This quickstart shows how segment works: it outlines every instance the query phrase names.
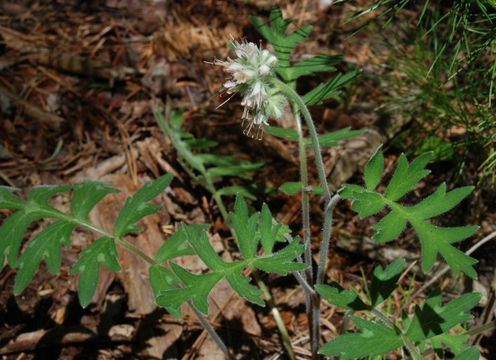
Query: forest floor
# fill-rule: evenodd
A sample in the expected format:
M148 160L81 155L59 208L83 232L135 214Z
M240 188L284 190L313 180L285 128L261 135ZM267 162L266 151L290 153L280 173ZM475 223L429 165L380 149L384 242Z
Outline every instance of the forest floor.
M181 2L124 0L87 1L69 0L2 0L0 6L0 185L14 186L25 192L34 185L78 182L88 178L110 181L123 192L104 201L91 216L108 228L127 195L134 193L142 184L167 172L177 175L171 187L158 201L164 205L160 212L145 221L146 231L135 240L152 255L181 223L213 223L213 243L219 243L226 230L219 213L208 193L187 176L177 160L176 152L157 126L153 114L160 102L185 110L186 129L198 136L216 141L221 145L214 151L264 163L251 180L259 189L276 188L288 181L298 181L297 147L267 134L260 142L243 135L240 123L242 110L237 97L218 108L225 99L219 95L225 77L221 69L207 62L228 57L231 39L245 39L259 43L259 37L249 20L252 15L267 17L272 2L263 0L243 1L186 0ZM5 266L0 274L0 356L5 359L213 359L223 357L190 311L180 321L154 305L145 266L137 259L121 254L122 274L103 271L92 305L83 310L78 303L75 278L68 275L80 249L95 239L83 232L74 234L73 245L64 252L61 274L52 276L44 264L29 287L18 297L13 296L15 270ZM280 4L286 15L296 19L295 26L313 24L313 39L298 47L296 57L320 53L345 55L343 69L361 68L362 76L343 93L343 102L332 101L311 109L320 133L345 127L370 129L367 136L349 140L323 153L333 191L346 182L360 183L364 164L380 143L385 143L388 173L400 153L414 144L392 145L391 140L415 121L400 113L386 114L380 111L383 99L390 94L382 79L391 49L384 40L385 33L373 20L373 14L353 22L346 21L366 0L328 7L324 1L291 1ZM402 256L411 262L419 258L418 242L409 230L397 241L383 246L371 242L373 220L360 220L345 201L337 209L327 278L360 290L374 266ZM214 290L210 320L239 358L254 359L286 358L271 310L246 303L223 284ZM309 348L303 295L294 279L270 277L271 292L300 359L308 358ZM480 232L460 247L465 250L496 228L495 192L479 186L474 196L443 220L449 224L480 224ZM472 290L483 291L486 303L476 309L480 315L495 297L494 241L472 255L479 260L480 278L476 283L446 275L437 285L449 296ZM443 180L450 186L477 183L477 167L469 164L462 180L451 162L442 162L432 165L433 173L423 181L415 195L431 194ZM300 232L300 198L273 191L253 202L256 207L266 201L278 219ZM391 304L394 313L405 305L405 298L427 280L415 266L402 282ZM331 305L323 305L323 336L327 341L343 330L343 313ZM312 202L314 250L318 250L321 213L318 198ZM496 336L490 333L478 340L485 358L496 355ZM186 257L181 265L201 271L205 266L195 257ZM298 85L304 90L316 84L308 78ZM360 29L365 21L373 21L368 29ZM0 211L0 221L8 213Z

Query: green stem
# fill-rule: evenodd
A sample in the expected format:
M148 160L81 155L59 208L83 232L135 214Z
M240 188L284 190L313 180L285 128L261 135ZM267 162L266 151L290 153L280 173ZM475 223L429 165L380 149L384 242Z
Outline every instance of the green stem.
M320 146L316 129L310 113L303 100L293 88L282 81L275 78L273 80L273 84L295 104L301 112L309 129L312 142L317 170L320 183L324 191L327 201L329 201L332 195L329 188Z

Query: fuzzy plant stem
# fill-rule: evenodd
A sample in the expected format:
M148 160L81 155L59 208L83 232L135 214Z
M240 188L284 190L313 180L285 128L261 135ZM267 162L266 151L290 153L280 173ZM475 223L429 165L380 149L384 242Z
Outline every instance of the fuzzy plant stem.
M327 266L328 247L331 229L332 217L332 211L335 205L331 204L332 196L328 183L317 132L311 115L303 100L297 92L290 86L278 79L273 79L273 83L281 92L287 96L297 110L296 114L301 113L309 130L315 159L315 163L317 170L320 184L325 194L324 217L324 225L322 235L322 246L326 247L325 254L321 251L320 258L325 257L324 265ZM309 320L310 326L310 334L312 359L318 359L318 350L320 346L320 296L316 293L311 298L312 313Z
M300 173L300 178L302 186L301 192L302 210L302 223L303 241L305 248L304 259L309 268L306 271L306 278L309 283L313 283L312 265L311 242L310 219L310 205L308 187L309 186L308 179L308 170L306 149L304 136L302 126L300 112L294 108L294 112L296 127L298 134Z

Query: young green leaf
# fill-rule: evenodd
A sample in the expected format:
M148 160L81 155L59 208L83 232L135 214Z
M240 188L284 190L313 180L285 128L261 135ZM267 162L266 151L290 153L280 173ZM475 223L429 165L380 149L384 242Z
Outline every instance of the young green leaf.
M417 307L415 314L405 334L410 339L416 342L431 338L446 332L455 326L463 323L471 319L470 310L479 303L481 296L479 293L466 293L455 299L443 306L441 304L441 295L434 296L426 300L422 307Z
M366 305L354 291L342 288L338 283L334 282L329 285L325 285L317 284L315 287L317 292L326 300L331 304L341 307L347 310L359 311L369 309L370 307Z
M261 240L262 247L266 254L272 254L274 245L277 240L277 236L279 232L282 225L278 223L274 220L271 211L265 202L262 206L262 209L260 217L260 222L259 229Z
M290 272L300 271L309 268L306 264L294 261L304 252L304 245L300 243L300 239L296 238L291 243L281 250L270 255L255 258L253 261L253 267L269 273L276 273L284 275Z
M453 360L479 360L480 358L480 352L478 348L474 347L470 347L468 348L456 356Z
M397 282L402 272L406 266L406 261L403 259L398 259L383 269L381 266L377 266L374 270L373 277L370 289L371 304L374 307L386 300L397 287Z
M303 100L307 106L316 105L320 103L325 100L333 98L335 99L338 98L339 93L339 89L352 81L359 75L360 71L352 71L345 74L338 74L331 80L325 83L320 84L312 90L303 96Z
M450 348L454 354L458 354L462 352L468 347L466 343L470 337L470 335L458 335L444 334L445 333L435 336L430 339L433 349L438 351L442 351L446 346Z
M263 292L258 288L251 284L251 278L243 276L239 271L231 271L226 274L226 278L229 283L234 290L242 297L253 303L263 307L266 305L262 297Z
M135 195L128 198L125 205L121 210L115 224L115 235L118 237L122 237L132 231L137 231L141 229L134 224L144 217L152 214L158 211L158 207L149 203L153 199L165 190L169 185L173 177L171 174L167 174L143 186Z
M343 57L342 55L335 56L331 56L322 54L304 60L294 64L288 67L279 67L278 71L285 80L287 82L291 82L297 80L299 77L313 74L317 72L329 72L337 70L335 66L342 61Z
M381 181L384 170L384 158L383 153L380 146L370 159L367 164L365 168L364 174L364 178L366 186L368 191L374 191L377 187Z
M290 66L291 54L295 47L305 39L309 35L312 30L312 26L307 26L300 28L288 35L286 35L287 26L293 21L290 19L283 19L281 8L276 7L271 11L270 18L271 26L268 25L260 19L255 17L251 18L252 23L262 36L273 45L275 51L279 62L278 66L282 69L284 69ZM279 74L287 81L284 71Z
M168 289L160 291L156 299L158 305L177 309L184 303L189 300L203 313L208 315L208 298L209 294L213 288L223 277L222 273L216 272L198 275L195 275L190 273L178 265L171 263L172 269L175 275L179 278L183 285L179 288Z
M19 295L27 286L34 276L42 259L45 259L49 269L52 274L58 274L61 264L61 246L70 244L70 237L72 232L76 225L65 221L58 221L49 225L30 241L17 263L18 269L16 276L14 291L14 295Z
M158 265L154 265L149 268L150 283L156 300L159 294L167 290L171 290L173 291L180 286L181 282L173 272L162 266ZM181 305L180 303L177 307L169 306L165 306L166 310L176 318L181 319L182 315L181 309Z
M102 182L82 182L84 183L77 184L73 186L73 190L74 190L71 203L71 211L74 217L83 221L88 221L88 215L90 212L106 195L119 192L119 190L113 188Z
M17 210L21 209L23 206L23 201L13 194L16 189L10 187L0 186L0 209L4 209Z
M472 191L473 187L465 187L446 192L446 185L442 184L438 190L427 198L412 206L406 206L396 202L403 196L414 189L417 183L429 173L425 168L430 158L429 154L421 155L409 164L404 154L400 158L396 169L387 187L385 194L378 193L374 190L380 179L379 171L382 167L381 150L378 150L367 167L365 176L367 189L361 186L353 185L346 185L339 191L342 197L352 201L352 209L362 217L374 215L386 207L390 209L389 213L373 227L377 230L374 239L382 243L393 240L401 234L409 223L416 232L421 243L422 269L430 272L438 254L442 256L455 273L463 272L472 278L476 278L477 274L473 267L477 261L465 254L452 245L471 236L477 231L478 227L474 226L454 227L441 227L433 225L429 220L450 210L465 198Z
M108 237L103 236L84 249L81 253L77 262L71 269L71 276L77 273L79 274L78 283L78 293L81 306L86 307L90 302L96 290L98 282L100 269L100 265L104 265L108 269L115 272L120 271L120 268L118 256L113 239Z
M401 155L398 164L386 190L385 195L386 198L392 201L396 201L402 198L406 194L414 189L419 181L430 174L430 170L424 169L431 160L431 153L425 153L416 158L409 164L404 154Z
M241 253L245 259L252 259L256 254L256 250L260 240L257 234L257 229L259 213L255 213L250 217L248 217L248 207L242 196L237 196L235 204L234 211L231 216L233 227L235 233L239 243Z
M251 200L256 200L256 197L248 187L239 185L234 185L232 186L224 187L218 190L217 190L216 194L222 197L223 196L230 196L234 195L237 196L237 195L245 197Z
M386 354L402 346L403 341L400 335L394 330L382 324L368 321L352 316L351 318L361 331L360 333L350 333L337 337L323 346L319 352L327 356L336 356L343 360L371 357Z
M193 249L188 242L186 233L185 228L186 225L182 225L177 232L168 239L165 242L159 249L156 255L156 262L162 262L182 256L187 255L194 255L195 253Z

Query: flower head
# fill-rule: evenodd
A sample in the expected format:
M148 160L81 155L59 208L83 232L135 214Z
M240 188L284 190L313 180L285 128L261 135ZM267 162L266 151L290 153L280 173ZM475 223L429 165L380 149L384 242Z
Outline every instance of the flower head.
M215 60L214 64L222 67L231 76L224 84L227 93L232 94L239 93L243 97L241 103L244 109L242 118L243 122L244 134L260 139L263 132L263 127L268 125L268 118L280 118L284 111L285 99L273 86L271 80L275 75L275 67L277 64L277 57L269 52L268 50L259 48L256 44L249 42L241 42L233 41L233 48L236 58L232 59L228 57L226 61ZM254 127L255 131L251 132Z

